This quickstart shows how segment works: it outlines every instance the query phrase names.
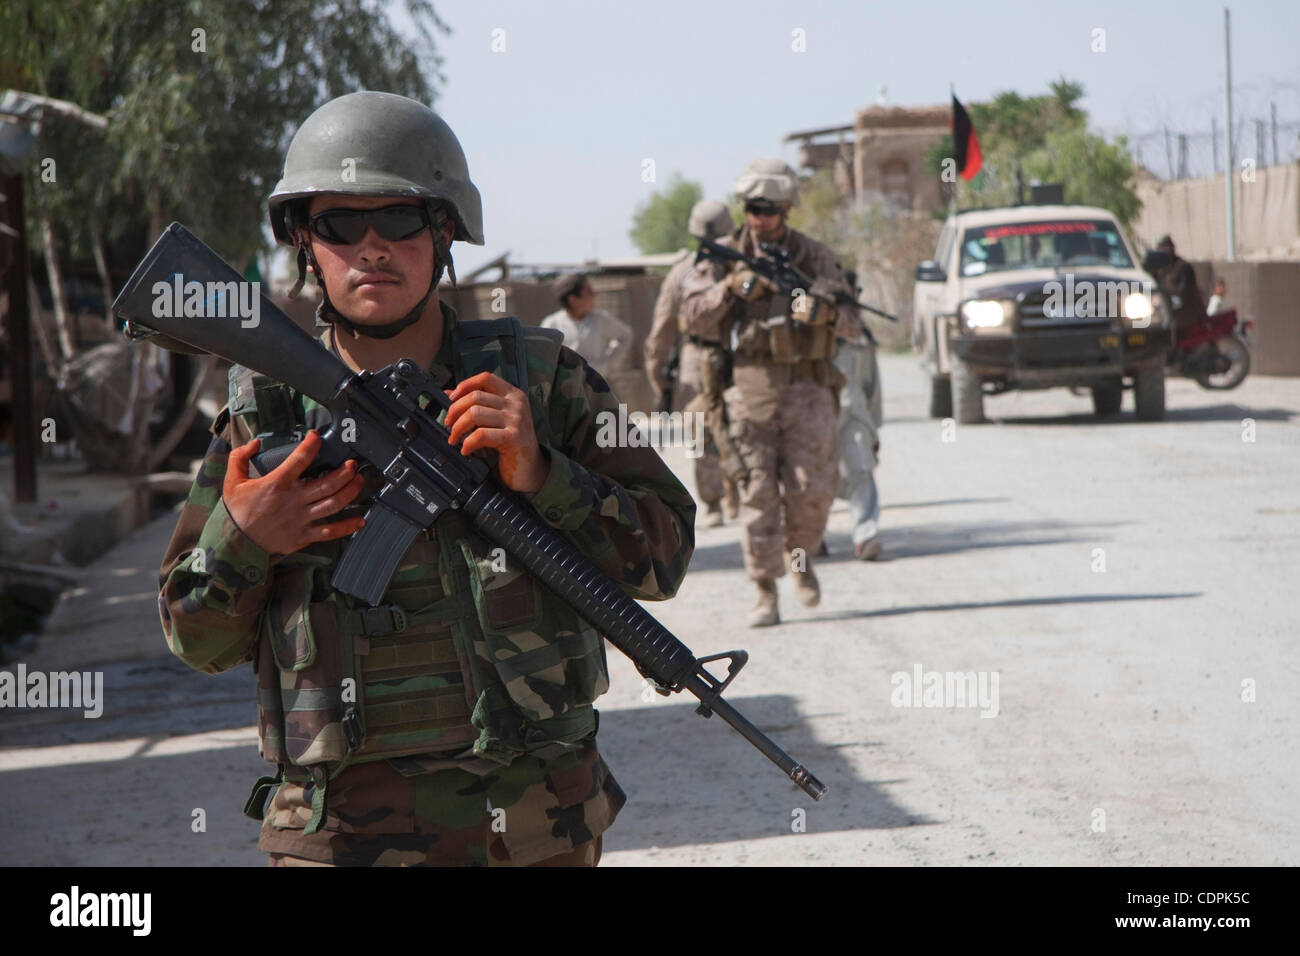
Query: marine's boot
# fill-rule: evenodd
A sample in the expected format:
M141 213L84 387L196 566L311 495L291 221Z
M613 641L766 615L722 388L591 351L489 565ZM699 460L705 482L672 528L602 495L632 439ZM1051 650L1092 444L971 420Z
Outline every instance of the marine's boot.
M724 494L723 505L726 518L730 520L736 520L739 515L739 494L738 489L735 483L728 480L724 480Z
M797 598L806 606L813 607L820 603L820 590L819 583L811 566L807 566L805 570L792 570Z
M724 522L723 513L721 508L719 502L715 501L706 504L705 521L705 526L710 528L723 526Z
M880 542L874 538L854 546L854 555L858 560L867 561L875 561L880 558L882 551L882 547Z
M771 579L761 579L756 582L758 593L758 599L756 605L748 612L747 622L750 627L762 627L776 625L780 620L779 615L776 582Z

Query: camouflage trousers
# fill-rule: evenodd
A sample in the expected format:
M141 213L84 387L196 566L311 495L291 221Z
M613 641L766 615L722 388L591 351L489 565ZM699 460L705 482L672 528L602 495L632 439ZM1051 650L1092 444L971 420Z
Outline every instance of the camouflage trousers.
M579 846L568 852L527 865L534 867L597 867L602 854L603 834L597 836L594 840ZM337 864L323 862L296 857L281 853L269 853L268 858L268 867L331 867ZM509 861L499 859L499 854L490 851L488 857L488 866L513 866Z
M674 407L678 410L684 409L688 403L698 395L701 389L700 365L704 350L690 341L682 341L678 380L674 390ZM709 507L718 505L724 495L724 477L717 455L706 449L703 455L695 460L694 475L697 493L700 501Z
M800 379L780 387L776 394L769 397L776 405L770 416L754 416L740 389L734 386L725 393L732 440L749 473L741 489L744 564L751 580L779 578L786 573L786 553L799 547L810 558L819 548L839 482L836 434L837 411L834 391L809 379Z

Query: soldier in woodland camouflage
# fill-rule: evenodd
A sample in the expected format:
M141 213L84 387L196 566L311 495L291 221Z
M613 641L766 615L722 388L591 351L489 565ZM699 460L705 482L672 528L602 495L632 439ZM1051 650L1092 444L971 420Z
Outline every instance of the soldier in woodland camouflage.
M329 586L330 573L379 481L349 462L321 477L302 480L329 414L307 397L237 366L231 372L231 395L160 568L159 607L168 646L192 667L214 674L251 660L257 673L260 750L278 772L258 782L245 812L264 821L259 846L275 865L596 865L605 832L626 800L596 748L593 701L608 688L603 641L593 629L451 510L412 544L377 608L369 608ZM323 289L321 342L354 369L377 369L403 358L451 372L450 409L444 421L463 453L494 453L498 476L632 596L656 601L674 595L693 551L694 502L651 448L599 448L595 416L618 407L605 381L553 334L505 323L463 323L437 298L436 285L455 238L481 244L481 207L457 140L438 116L414 101L383 93L357 93L326 103L298 130L269 208L276 238L298 249L300 281L308 263ZM260 450L297 441L297 448L269 475L250 478L250 460ZM355 180L344 184L337 172L346 156L356 160Z
M722 343L688 333L681 320L682 289L686 279L695 270L694 257L688 256L674 265L665 278L657 298L652 327L646 338L644 353L647 375L657 394L667 387L668 356L676 342L679 349L678 373L673 395L673 405L684 410L702 390L706 366L710 353L722 348ZM723 504L727 505L727 517L735 518L739 509L735 483L724 476L716 450L707 448L695 464L695 480L700 501L705 505L706 524L719 527L723 522ZM733 229L731 214L724 203L706 200L696 204L691 211L688 227L692 235L716 239L729 236Z
M735 342L733 384L724 394L729 437L743 467L742 516L745 527L743 549L747 573L757 586L758 600L747 620L752 627L779 624L776 581L790 566L799 600L811 607L820 601L820 587L810 561L820 545L838 482L838 455L835 436L838 393L844 379L833 363L837 339L853 336L860 330L855 308L830 304L835 292L852 291L831 249L785 225L786 215L797 198L797 175L780 159L762 159L749 163L736 184L735 193L745 204L746 223L728 244L750 255L766 256L760 244L774 243L788 252L793 265L812 279L813 288L783 297L774 286L738 262L720 278L703 262L684 282L682 311L687 330L706 339Z

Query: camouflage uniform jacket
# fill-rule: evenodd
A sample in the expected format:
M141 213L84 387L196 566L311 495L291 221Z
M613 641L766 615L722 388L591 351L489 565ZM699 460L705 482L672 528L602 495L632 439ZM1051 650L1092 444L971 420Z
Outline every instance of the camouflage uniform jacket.
M311 816L312 785L285 782L276 793L259 841L260 849L325 862L359 865L417 863L461 865L526 864L563 853L596 837L608 827L627 799L596 750L594 734L575 752L544 760L527 755L490 770L412 768L411 762L381 760L349 766L330 782L324 826L313 835L302 832ZM553 437L544 450L552 463L547 481L536 494L524 496L550 526L562 532L600 568L635 598L654 600L670 598L680 584L693 551L694 501L655 452L647 448L601 448L596 443L598 413L619 407L607 384L574 352L561 347L557 364L548 370L529 350L529 384L534 416ZM234 524L221 498L228 453L252 437L240 418L221 412L214 427L215 436L184 506L160 570L159 606L165 637L173 653L197 670L214 674L259 658L259 624L276 593L277 567L288 556L267 554ZM444 305L445 335L434 364L453 368L450 341L455 314ZM403 564L394 579L419 570ZM316 425L308 408L307 425Z

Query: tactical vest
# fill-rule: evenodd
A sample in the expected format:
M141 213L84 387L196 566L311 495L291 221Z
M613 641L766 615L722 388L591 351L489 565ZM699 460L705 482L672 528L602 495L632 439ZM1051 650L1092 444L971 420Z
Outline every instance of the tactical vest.
M835 349L834 328L829 325L814 327L797 325L790 320L791 297L779 294L759 297L750 303L736 298L732 308L731 318L736 332L736 354L746 361L768 364L790 364L828 361L833 358ZM811 257L808 244L802 235L787 227L798 245L798 253L792 261L793 265L806 274L811 274ZM748 237L748 229L743 227L737 238L737 246L743 249ZM736 269L744 269L743 264L737 264Z
M245 811L258 820L269 789L284 779L314 781L312 833L322 824L326 784L349 764L387 759L404 775L456 766L481 775L526 753L545 759L578 749L598 726L593 701L609 688L601 635L480 533L457 511L449 510L409 547L378 607L372 608L330 587L329 579L347 539L310 545L273 563L272 594L261 619L256 660L260 748L263 758L280 765L280 777L259 779ZM562 338L558 332L524 328L513 318L455 323L451 330L456 382L485 370L496 373L529 394L537 439L549 444L546 405ZM306 429L328 424L329 412L281 384L237 366L230 371L230 414L241 417L265 449L299 439ZM527 370L530 355L539 380L530 386ZM364 513L356 504L334 517ZM364 490L362 500L379 488L377 482Z

